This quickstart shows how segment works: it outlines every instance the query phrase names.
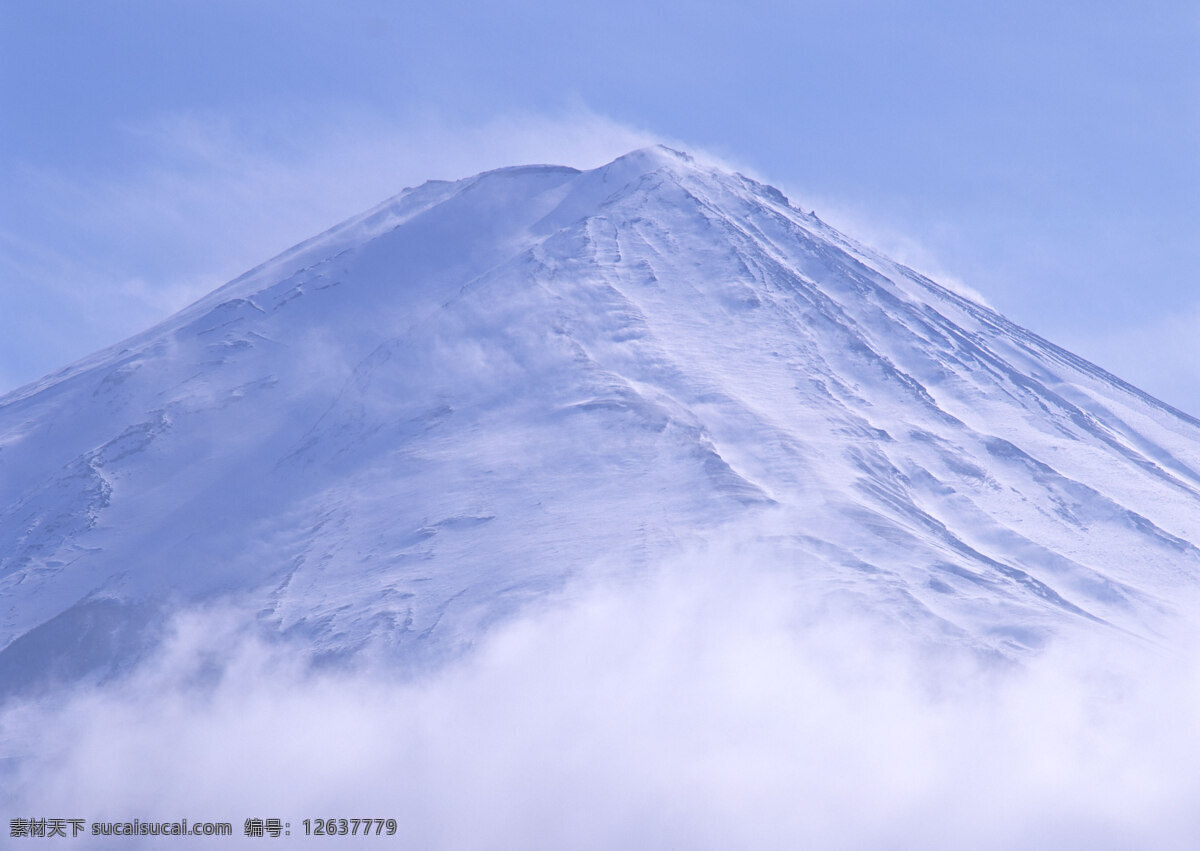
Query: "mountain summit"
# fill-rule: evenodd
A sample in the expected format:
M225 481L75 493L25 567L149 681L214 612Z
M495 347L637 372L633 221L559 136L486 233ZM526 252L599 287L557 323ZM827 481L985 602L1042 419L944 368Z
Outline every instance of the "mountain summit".
M1173 597L1200 577L1200 424L983 306L865 248L793 205L777 190L662 147L636 151L592 171L545 165L500 169L455 182L429 181L276 257L148 331L0 399L0 676L12 688L50 676L71 678L121 667L151 646L165 613L207 599L232 598L249 607L262 626L334 655L376 644L413 660L436 658L470 645L489 625L591 570L637 570L692 544L746 535L817 594L839 594L932 638L1018 656L1072 623L1151 636Z

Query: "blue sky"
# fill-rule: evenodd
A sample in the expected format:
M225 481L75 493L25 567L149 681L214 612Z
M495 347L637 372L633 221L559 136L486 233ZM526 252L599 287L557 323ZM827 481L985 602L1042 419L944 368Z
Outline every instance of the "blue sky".
M810 2L541 4L247 1L0 2L0 393L142 329L268 256L412 184L530 160L593 166L657 139L715 156L776 185L835 225L932 275L964 283L1012 318L1193 414L1200 408L1200 6L1193 2L1112 3Z

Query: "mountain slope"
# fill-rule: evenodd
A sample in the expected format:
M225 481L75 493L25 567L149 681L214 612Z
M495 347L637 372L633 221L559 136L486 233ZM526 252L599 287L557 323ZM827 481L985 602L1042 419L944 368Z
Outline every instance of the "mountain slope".
M451 183L432 181L281 255L144 333L0 400L0 677L20 685L52 672L71 677L124 664L152 643L164 612L208 598L234 596L267 626L335 655L375 641L413 660L440 656L470 644L486 627L575 577L611 567L631 572L691 543L744 534L819 594L837 594L911 624L914 632L1001 653L1023 653L1072 623L1153 636L1174 595L1195 587L1200 570L1200 424L982 307L856 244L767 187L661 148L634 152L592 172L545 166L504 169Z

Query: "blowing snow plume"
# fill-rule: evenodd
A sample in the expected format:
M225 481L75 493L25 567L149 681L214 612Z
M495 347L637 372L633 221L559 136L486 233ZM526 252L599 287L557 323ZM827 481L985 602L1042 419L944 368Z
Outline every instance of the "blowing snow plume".
M695 580L714 587L709 633L689 614L684 639L659 649L666 671L685 670L684 702L715 714L713 739L728 757L708 766L734 799L791 771L789 757L751 736L740 755L737 728L785 730L789 712L759 724L738 703L809 679L812 658L829 671L880 670L871 635L910 645L935 684L948 658L986 671L1044 665L1064 646L1173 647L1190 616L1200 561L1200 424L958 294L851 241L767 186L660 147L636 151L594 171L534 165L419 186L267 262L156 327L0 400L0 686L10 702L6 725L47 712L81 741L106 740L69 690L100 683L98 718L121 718L152 681L178 700L144 735L197 729L197 704L232 717L293 717L256 687L236 698L221 690L253 661L210 629L181 644L178 613L212 608L263 643L265 659L303 657L283 678L318 677L316 716L356 717L330 683L374 669L405 678L363 702L362 727L374 729L395 705L478 696L500 707L494 654L523 629L571 633L540 670L586 668L601 631L570 590L633 595L637 620L610 625L615 642L651 639L679 615L650 589L662 566L734 539L738 552ZM667 690L632 696L620 716L623 677L650 681L645 665L600 646L599 680L561 698L599 707L613 737L624 719L648 733L675 726ZM800 611L853 611L863 627L831 642L832 627L766 631L776 655L756 645L754 587L763 564ZM401 711L404 748L465 747L463 766L508 758L478 718L429 730ZM664 790L686 769L696 733L683 725L670 753L641 748ZM565 741L541 755L543 778L594 764L599 753ZM213 675L179 679L162 660L185 646L211 662ZM820 681L813 690L832 706L890 702ZM898 758L876 797L887 801L923 762ZM884 693L919 717L927 705L906 684ZM713 695L709 665L750 672ZM632 831L671 807L669 798L623 819ZM747 804L725 823L785 823ZM853 784L845 774L828 789L852 811ZM968 735L970 713L952 711L952 742ZM1081 706L1089 687L1046 688ZM852 721L853 713L831 712L809 732ZM65 775L39 762L46 796ZM1063 783L1089 762L1061 758ZM691 842L675 831L634 844ZM940 745L918 725L914 751ZM319 807L327 786L302 799ZM772 659L770 679L754 665Z

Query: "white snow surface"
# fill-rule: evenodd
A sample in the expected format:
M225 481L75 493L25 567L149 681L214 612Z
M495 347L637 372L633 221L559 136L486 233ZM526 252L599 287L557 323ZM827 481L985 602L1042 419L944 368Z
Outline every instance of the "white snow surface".
M39 678L105 675L147 652L166 613L202 601L232 597L255 612L261 626L333 657L370 645L416 664L459 654L494 624L579 577L611 571L623 578L686 547L741 534L770 551L799 587L895 622L925 639L1021 658L1064 629L1084 628L1153 641L1200 574L1200 423L981 306L863 247L756 182L659 147L634 152L594 171L530 165L416 187L262 265L152 329L0 399L0 683L16 689Z

